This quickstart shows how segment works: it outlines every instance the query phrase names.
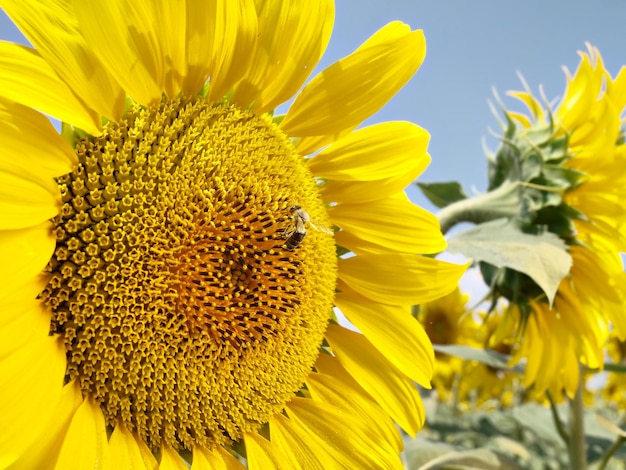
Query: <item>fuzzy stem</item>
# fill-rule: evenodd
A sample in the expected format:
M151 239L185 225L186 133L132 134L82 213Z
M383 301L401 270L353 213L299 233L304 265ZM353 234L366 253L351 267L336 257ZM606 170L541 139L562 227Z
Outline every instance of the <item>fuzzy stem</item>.
M449 229L458 223L463 222L471 222L476 224L504 217L511 217L519 214L520 209L519 192L519 184L511 182L505 182L499 187L489 192L470 198L457 201L445 207L438 213L438 217L441 227L442 233L447 233Z
M601 461L598 466L596 470L604 470L607 464L610 459L614 454L626 441L626 437L620 435L613 444L604 454Z
M584 409L582 387L583 389L583 376L582 369L579 373L579 383L574 398L568 398L569 410L569 442L568 447L570 470L587 470L585 436L583 418Z
M559 435L567 447L569 444L569 436L567 433L559 416L557 408L555 403L550 392L546 392L547 397L549 401L553 419L556 428Z

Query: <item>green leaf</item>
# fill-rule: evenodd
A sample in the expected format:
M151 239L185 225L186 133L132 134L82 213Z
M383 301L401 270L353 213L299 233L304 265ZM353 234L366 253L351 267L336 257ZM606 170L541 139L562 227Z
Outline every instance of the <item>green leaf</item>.
M452 203L460 200L467 199L467 196L464 192L460 184L456 182L438 183L426 183L418 182L417 185L432 204L439 208L442 208Z
M604 370L607 371L621 373L626 373L626 364L622 363L605 363L604 366Z
M441 442L426 440L418 437L415 439L405 439L403 458L406 462L406 469L417 469L428 462L439 457L450 453L456 450L452 445Z
M491 367L499 369L513 370L521 372L522 368L518 366L512 368L507 365L510 357L497 351L485 349L478 349L473 347L461 345L445 345L433 344L433 348L437 352L460 358L466 360L471 360L479 362Z
M448 243L448 251L462 254L475 260L483 261L498 267L506 267L523 273L530 277L543 291L551 304L561 281L568 274L572 264L572 260L567 250L566 244L557 236L547 231L536 235L524 233L517 224L506 219L499 219L472 227L449 238Z
M521 425L535 433L538 437L544 441L550 442L554 445L563 446L563 442L555 427L550 409L544 406L534 403L529 403L513 408L512 413L513 418L517 420ZM559 406L559 415L565 415L564 406Z
M515 440L508 438L504 436L496 436L491 440L491 444L495 446L497 450L501 450L508 455L513 455L525 460L532 458L530 452L519 442Z
M521 470L524 468L512 459L493 450L483 448L460 451L454 451L440 456L421 465L417 465L412 461L408 461L408 469L411 470Z
M596 413L595 417L597 422L603 429L607 430L610 434L624 438L626 438L626 431L622 429L614 423L610 421L606 418ZM614 436L609 436L612 437Z

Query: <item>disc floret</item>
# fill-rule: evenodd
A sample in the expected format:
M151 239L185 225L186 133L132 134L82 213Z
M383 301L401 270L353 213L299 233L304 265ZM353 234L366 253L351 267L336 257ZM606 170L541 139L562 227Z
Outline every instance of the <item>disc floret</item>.
M289 209L298 203L322 220L326 216L312 177L289 141L269 119L224 103L214 105L200 98L165 101L153 108L133 107L119 124L109 123L101 137L80 140L76 146L79 163L72 173L58 179L63 205L55 220L57 247L48 267L51 278L42 296L53 311L51 333L63 336L68 362L66 380L78 380L84 394L98 401L110 426L120 422L155 448L165 443L173 447L191 449L197 444L208 447L240 439L245 432L256 431L298 391L316 359L333 300L336 264L332 237L313 234L295 251L286 250L284 235L293 221Z

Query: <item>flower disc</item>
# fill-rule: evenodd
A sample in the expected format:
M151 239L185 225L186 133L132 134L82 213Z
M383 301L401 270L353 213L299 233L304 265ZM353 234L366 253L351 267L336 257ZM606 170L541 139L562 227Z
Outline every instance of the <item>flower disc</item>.
M84 394L97 400L110 427L122 423L156 450L164 443L177 448L210 447L240 439L245 432L256 431L287 403L301 387L318 354L333 301L336 278L336 257L333 237L307 226L306 238L294 248L285 243L296 227L292 207L301 206L312 218L327 224L326 212L313 179L291 143L270 119L226 104L212 104L199 97L161 102L160 106L147 109L134 106L118 124L108 123L102 136L77 142L78 167L58 181L63 199L60 215L55 218L57 246L48 268L52 276L42 296L53 311L52 334L62 335L67 353L66 381L77 379Z

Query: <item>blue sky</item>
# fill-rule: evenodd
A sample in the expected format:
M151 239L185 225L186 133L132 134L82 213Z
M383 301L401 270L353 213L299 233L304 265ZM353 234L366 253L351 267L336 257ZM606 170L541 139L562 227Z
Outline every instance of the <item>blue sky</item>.
M626 61L626 37L623 32L626 13L626 0L569 1L555 0L528 0L523 2L508 0L384 0L338 0L336 25L329 49L330 54L340 56L348 52L370 33L391 20L399 19L425 32L428 48L425 62L414 78L374 119L379 120L404 119L418 123L431 133L431 166L420 179L424 181L458 180L468 189L473 186L479 190L486 188L486 167L481 139L489 135L488 128L497 128L486 101L492 96L492 87L496 87L502 97L507 89L521 89L517 71L521 72L534 91L542 83L550 100L563 92L565 81L562 65L574 71L578 63L577 51L584 49L586 40L598 47L611 74L615 75ZM411 191L410 196L432 210L416 192Z
M577 51L585 48L585 40L598 47L611 74L615 75L626 61L626 37L623 32L626 15L626 0L528 0L524 2L509 0L336 0L336 19L332 38L319 69L348 54L375 31L390 21L399 20L425 32L428 48L426 60L412 81L367 123L391 120L408 120L419 124L431 133L430 151L433 163L419 180L428 182L457 180L468 190L483 190L486 186L486 165L482 148L482 139L489 136L488 129L497 127L487 104L494 86L503 96L506 90L521 88L517 73L521 72L534 91L542 83L549 99L558 97L563 92L565 81L562 65L574 71L578 63ZM23 42L11 22L0 11L0 39ZM407 191L412 199L430 210L435 210L414 187ZM487 139L493 149L496 141Z
M610 72L614 75L626 61L626 38L623 31L626 14L626 0L528 0L523 2L508 0L336 0L336 20L331 42L319 68L323 67L348 54L376 30L390 21L399 20L425 32L428 48L426 60L412 81L367 123L389 120L409 120L421 125L431 133L430 149L432 164L420 179L424 181L458 180L468 189L484 190L486 183L486 167L481 141L496 124L486 104L495 86L502 96L506 90L520 88L516 72L520 71L534 90L542 83L550 99L559 96L564 86L563 64L574 71L578 62L577 50L584 49L586 40L598 47ZM10 21L0 11L0 40L22 41ZM415 189L409 189L409 197L428 208L434 210Z

